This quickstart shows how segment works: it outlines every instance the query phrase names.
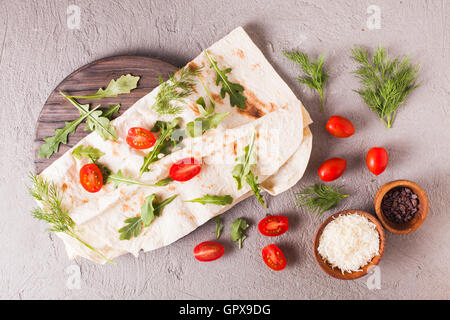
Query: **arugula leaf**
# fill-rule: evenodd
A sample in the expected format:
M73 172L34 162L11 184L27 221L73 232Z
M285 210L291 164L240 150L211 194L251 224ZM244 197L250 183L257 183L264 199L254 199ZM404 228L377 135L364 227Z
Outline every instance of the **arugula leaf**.
M321 112L323 112L324 100L324 88L326 84L328 77L328 73L323 70L324 58L323 54L319 56L316 62L311 62L309 57L304 53L299 51L295 51L289 52L282 50L285 57L294 62L299 64L305 76L297 78L298 81L303 84L306 85L312 89L317 91L320 97L321 105Z
M236 159L239 163L235 166L232 172L233 177L236 181L238 190L241 189L244 181L248 184L260 203L266 208L264 200L261 194L261 190L258 183L257 184L258 177L254 176L251 170L252 166L256 165L256 161L254 153L255 149L255 134L254 131L250 139L250 143L244 149L244 154Z
M155 143L153 148L144 158L144 162L140 169L140 177L145 172L149 171L149 165L155 161L159 160L158 156L162 153L166 155L170 153L172 148L176 146L177 142L172 136L172 132L179 127L179 123L181 120L181 118L176 118L171 122L157 121L155 125L151 131L154 132L160 131L160 134Z
M195 68L188 65L172 75L169 75L169 80L165 82L159 76L160 89L155 99L155 103L151 107L160 115L175 115L181 112L181 108L177 106L173 106L170 102L176 101L183 102L185 98L192 94L195 84L195 79L200 73L200 68Z
M153 222L155 218L160 216L163 208L174 200L178 196L175 195L166 199L159 203L155 193L145 198L145 203L141 207L141 215L136 217L126 219L124 222L127 224L119 230L120 236L120 240L129 240L133 237L138 237L144 227L147 227Z
M216 239L219 239L222 233L224 227L223 226L220 216L216 216L214 219L216 224L216 230L215 235L216 233Z
M107 119L111 120L118 115L119 111L119 110L121 106L122 105L118 104L116 105L111 105L110 104L109 109L105 110L102 111L102 117L109 118Z
M98 110L99 111L92 112L87 118L85 130L94 131L98 133L104 140L115 140L118 138L117 133L114 127L110 124L110 120L107 118L102 116L102 111ZM88 112L89 108L89 104L82 105L72 98L68 96L63 92L59 93L72 103L79 111L81 115L83 115Z
M165 186L169 184L169 183L173 181L170 177L163 179L154 184L145 183L137 180L135 180L129 177L125 177L121 171L120 169L117 173L109 175L106 183L112 182L114 183L114 187L117 188L121 182L129 185L154 186Z
M124 220L126 221L123 222L127 224L124 227L119 230L120 236L120 240L129 240L133 237L137 237L141 232L142 230L143 222L140 216L135 217Z
M92 162L96 162L99 158L103 156L105 153L98 149L91 146L86 146L80 145L72 151L72 155L76 158L80 160L84 158L90 159Z
M120 94L124 94L129 93L136 88L140 77L136 76L133 76L130 74L120 76L117 80L112 79L105 90L101 88L96 93L92 95L80 96L68 96L69 98L82 99L101 99L107 97L116 97Z
M225 117L229 115L229 112L225 113L215 113L209 116L201 118L197 118L193 121L187 123L185 130L186 135L192 137L197 137L203 135L207 131L212 128L216 128Z
M230 230L231 240L234 242L238 241L239 248L242 248L242 243L246 238L246 236L244 232L249 226L245 219L243 218L237 218L231 225L231 232Z
M216 80L216 84L218 87L221 82L222 86L220 93L222 98L225 98L226 93L228 93L230 98L230 102L231 106L236 106L241 109L246 109L245 103L247 99L242 93L246 89L238 83L233 83L228 79L227 74L231 72L232 68L227 68L221 71L218 66L216 61L211 57L207 50L205 54L211 63L210 68L213 68L216 72L217 76Z
M255 195L258 200L264 208L266 208L266 204L265 203L262 195L261 194L261 190L259 184L257 183L258 177L256 176L254 176L253 172L250 171L246 177L246 181Z
M38 156L40 158L49 158L54 153L58 152L60 143L67 144L68 140L68 135L74 132L80 123L94 112L95 112L99 105L90 111L86 112L77 119L73 121L64 123L66 124L64 128L56 129L55 131L55 135L51 137L44 138L45 143L40 146Z
M250 172L251 166L256 165L256 160L254 155L255 143L255 134L253 133L251 137L250 142L244 149L244 154L236 159L239 163L233 168L232 174L237 183L238 189L239 190L242 188L243 182L246 177Z
M153 194L146 197L145 202L141 207L141 218L145 227L148 227L155 218L154 209L153 204L156 198L156 194Z
M208 204L212 204L224 206L232 203L233 199L230 195L220 196L207 194L205 196L191 200L187 200L184 202L195 202L203 204L203 205Z

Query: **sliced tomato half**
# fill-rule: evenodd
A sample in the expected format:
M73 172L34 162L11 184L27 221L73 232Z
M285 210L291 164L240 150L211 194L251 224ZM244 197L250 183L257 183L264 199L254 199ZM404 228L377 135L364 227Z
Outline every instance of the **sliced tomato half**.
M84 189L89 192L94 193L100 191L103 185L103 176L100 169L96 164L91 163L83 166L80 170L80 182Z
M131 147L135 149L146 149L150 148L155 144L156 140L155 136L149 131L146 129L139 127L133 127L129 129L126 140L127 144Z
M281 250L274 243L263 248L262 253L263 259L267 266L273 270L278 271L279 271L283 270L286 266L287 262L285 257Z
M278 216L274 215L272 216L268 216L260 221L258 228L261 234L265 235L266 236L278 236L284 233L288 230L289 226L288 218L284 216Z
M216 260L220 258L224 253L224 247L220 244L216 242L211 241L207 241L199 244L194 248L194 257L198 260L203 262L207 262Z
M169 171L169 175L173 180L182 182L187 181L191 179L200 173L201 169L201 165L193 158L188 158L175 162L171 167Z

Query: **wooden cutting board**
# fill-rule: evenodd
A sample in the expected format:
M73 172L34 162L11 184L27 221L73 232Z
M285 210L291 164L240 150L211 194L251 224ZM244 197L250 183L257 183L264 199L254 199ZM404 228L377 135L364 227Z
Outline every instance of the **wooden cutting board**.
M63 154L91 132L84 130L85 124L81 124L74 133L69 135L68 145L61 144L58 153L53 154L49 159L38 159L38 149L44 142L44 138L54 135L54 129L65 127L65 121L71 121L79 117L79 112L73 105L59 94L60 91L73 95L82 95L93 94L100 88L106 88L111 79L115 79L125 74L131 74L135 76L140 76L138 87L129 94L124 94L114 98L106 98L99 100L78 100L82 104L90 103L92 107L100 104L105 107L114 104L121 104L120 115L137 101L159 85L158 77L162 76L164 80L168 79L168 74L177 71L176 67L160 60L142 56L116 56L98 60L82 67L71 74L57 86L46 101L37 121L34 144L34 158L36 174L40 173Z

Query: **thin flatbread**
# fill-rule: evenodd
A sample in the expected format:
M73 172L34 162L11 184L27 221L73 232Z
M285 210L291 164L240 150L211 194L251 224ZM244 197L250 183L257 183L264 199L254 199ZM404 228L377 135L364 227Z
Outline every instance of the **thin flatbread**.
M81 167L88 162L74 158L70 150L58 159L40 175L53 182L64 191L63 204L76 224L77 234L86 242L92 245L110 260L129 252L137 256L141 250L148 251L165 246L181 238L212 218L222 213L252 194L247 184L239 191L231 174L236 162L236 157L241 155L251 136L255 134L257 165L253 170L263 187L272 194L278 194L296 183L301 177L306 167L311 149L311 136L308 126L312 122L301 103L268 62L243 29L239 27L207 49L221 69L232 68L228 76L231 81L240 83L245 89L244 94L247 98L245 111L230 106L228 94L223 99L220 95L220 86L215 85L216 75L203 52L191 62L191 66L202 67L201 77L216 102L216 112L230 112L229 116L215 129L211 129L201 137L184 139L182 148L152 164L150 170L139 179L144 182L153 183L168 176L169 168L173 162L188 157L194 157L203 163L201 173L187 182L173 182L165 187L148 187L133 185L121 185L117 188L107 183L99 192L92 194L85 191L80 184L78 175ZM146 150L142 151L130 148L125 141L128 129L135 126L152 128L157 120L170 121L174 116L160 116L152 109L159 87L138 101L121 116L112 122L119 136L117 141L105 141L94 132L76 144L96 147L106 154L98 161L114 172L121 170L125 176L138 177ZM165 207L161 215L137 237L130 240L120 240L118 230L124 226L124 220L138 215L146 197L155 192L160 200L177 194L176 199ZM198 79L193 94L179 105L184 109L179 116L183 119L183 126L200 115L194 102L199 97L207 95ZM79 256L101 263L105 262L102 258L67 235L58 233L64 242L70 259ZM207 194L230 195L235 199L231 205L223 206L185 202L191 199L202 197Z

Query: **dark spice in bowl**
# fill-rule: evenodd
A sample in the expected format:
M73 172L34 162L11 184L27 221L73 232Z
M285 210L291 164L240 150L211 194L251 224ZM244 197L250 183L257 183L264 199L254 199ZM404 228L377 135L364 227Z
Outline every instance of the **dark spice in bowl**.
M419 201L418 197L409 187L397 187L387 192L383 198L381 205L382 210L387 219L395 223L401 224L410 222L414 217L416 213L419 209Z

